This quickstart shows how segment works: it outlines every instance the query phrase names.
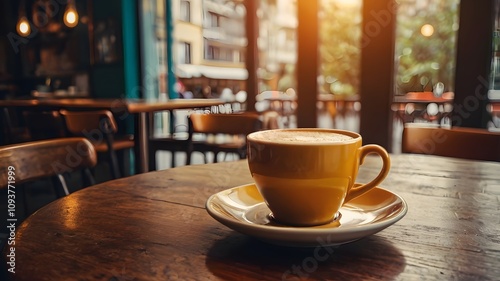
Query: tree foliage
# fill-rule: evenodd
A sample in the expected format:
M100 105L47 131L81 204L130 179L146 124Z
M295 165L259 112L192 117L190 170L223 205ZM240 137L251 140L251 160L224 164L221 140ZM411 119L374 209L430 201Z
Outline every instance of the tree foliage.
M360 6L354 5L343 6L335 1L324 1L323 8L320 12L320 17L321 21L320 28L320 47L321 67L320 72L324 79L323 91L336 94L354 94L358 92L359 86L360 59L361 17Z
M395 45L395 74L396 94L403 94L409 91L415 91L432 90L433 85L438 82L444 82L446 92L453 90L455 72L456 32L458 28L458 14L459 0L398 0ZM324 77L322 91L335 94L355 94L359 92L361 44L361 1L351 1L349 5L345 5L345 1L329 0L324 0L320 14L321 23L320 28L320 37L321 75ZM420 31L424 24L433 25L434 33L428 37L422 35Z
M396 79L397 93L402 94L409 91L415 91L432 90L433 85L438 82L444 83L446 91L452 91L454 83L456 50L456 35L458 27L458 0L427 1L424 5L415 8L415 1L401 0L398 9L395 53ZM430 37L423 36L419 29L425 24L429 24L434 27L434 32Z

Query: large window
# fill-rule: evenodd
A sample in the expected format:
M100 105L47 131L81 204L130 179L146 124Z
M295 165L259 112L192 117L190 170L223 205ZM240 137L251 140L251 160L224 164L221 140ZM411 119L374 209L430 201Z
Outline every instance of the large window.
M317 123L319 127L335 128L359 131L359 114L360 104L359 97L361 46L361 10L362 0L322 0L320 3L321 7L318 12L319 22L319 53L320 57L318 82Z
M208 21L209 27L220 27L220 15L211 12L207 14L209 15Z
M233 48L222 46L217 46L213 44L209 40L205 39L205 59L207 60L218 61L233 62L237 62L241 59L239 58L238 57L239 52L233 49Z
M455 79L456 36L459 25L458 18L459 0L400 0L397 13L395 56L395 77L396 95L414 91L432 91L434 86L440 82L445 86L444 91L453 91Z
M359 95L360 69L361 41L361 0L355 0L349 1L341 0L322 0L322 8L319 13L320 21L320 76L320 94L341 95Z
M191 44L186 42L179 42L178 45L178 63L185 64L191 64Z
M218 59L220 55L220 51L218 47L213 46L209 45L208 41L206 39L205 41L205 59L210 60L216 60Z
M189 1L187 0L181 0L180 5L180 20L188 22L192 21L191 20L191 6Z
M297 42L296 38L297 18L296 2L287 0L260 0L259 7L257 13L259 28L258 48L259 50L259 71L258 75L260 92L273 91L285 91L289 88L296 88L295 68L297 59Z

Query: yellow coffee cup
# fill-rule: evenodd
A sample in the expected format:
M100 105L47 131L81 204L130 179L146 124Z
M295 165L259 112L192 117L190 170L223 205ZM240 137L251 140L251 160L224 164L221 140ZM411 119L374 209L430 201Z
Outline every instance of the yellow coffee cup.
M297 226L310 226L328 223L332 221L343 204L348 201L364 193L381 183L387 175L390 169L390 157L385 149L377 145L362 145L362 137L358 133L343 130L312 128L306 129L281 129L260 131L252 133L247 136L248 151L248 165L253 178L258 189L272 213L272 217L280 223ZM377 153L382 159L383 165L377 177L369 183L354 186L359 168L366 155L372 153Z

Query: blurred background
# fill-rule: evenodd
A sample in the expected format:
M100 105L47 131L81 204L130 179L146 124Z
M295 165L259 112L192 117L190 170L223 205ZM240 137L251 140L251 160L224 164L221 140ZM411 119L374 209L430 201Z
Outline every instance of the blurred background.
M495 58L498 1L491 1L473 11L459 8L464 5L474 5L473 1L447 0L399 0L395 1L329 0L312 1L290 0L139 0L135 1L121 0L100 1L84 0L30 0L12 1L2 0L0 28L0 99L50 95L58 97L130 98L162 99L219 97L230 103L233 110L255 110L259 112L277 112L277 127L315 126L348 129L363 133L369 139L397 153L401 126L405 122L452 122L443 116L453 111L453 98L456 94L457 50L461 44L466 48L471 44L483 45L490 67L483 77L489 90L494 90L496 67ZM300 90L301 72L298 57L307 55L311 50L300 51L299 41L313 40L318 54L316 64L316 85L307 84ZM435 96L452 97L447 104L437 103L432 106L397 102L396 98L414 92L433 92ZM488 101L481 101L476 122L469 126L499 128L498 117L487 107ZM458 36L462 24L469 33L487 28L480 42L473 38L459 43ZM312 96L315 109L302 107L306 117L314 116L301 125L297 114L304 96ZM317 37L299 39L306 31L298 30L301 20L317 31ZM489 24L471 22L477 13L486 11ZM363 66L363 62L377 55L388 60ZM374 88L381 72L389 79L380 80L383 91ZM156 126L160 131L168 121L168 116L162 116ZM477 74L467 73L476 85L481 82ZM376 126L384 138L380 139L369 128ZM314 15L305 15L309 6ZM362 53L372 48L371 56ZM495 99L495 91L491 91L491 99ZM177 118L176 122L184 122L184 118ZM362 84L374 90L363 89Z

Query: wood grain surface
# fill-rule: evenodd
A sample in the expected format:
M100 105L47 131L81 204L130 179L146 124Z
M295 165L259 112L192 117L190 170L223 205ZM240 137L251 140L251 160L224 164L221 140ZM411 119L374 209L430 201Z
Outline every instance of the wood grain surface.
M19 226L16 236L16 273L7 275L13 280L291 280L498 280L500 273L500 163L473 161L423 155L392 155L392 171L381 186L402 196L409 205L409 211L403 219L379 233L348 244L335 247L293 248L270 245L234 231L222 225L209 216L204 208L205 201L213 193L252 181L245 161L189 166L142 174L108 182L84 189L52 203L36 212ZM368 181L376 175L381 164L378 158L368 156L358 178L358 182ZM9 252L8 246L3 253L4 259Z

